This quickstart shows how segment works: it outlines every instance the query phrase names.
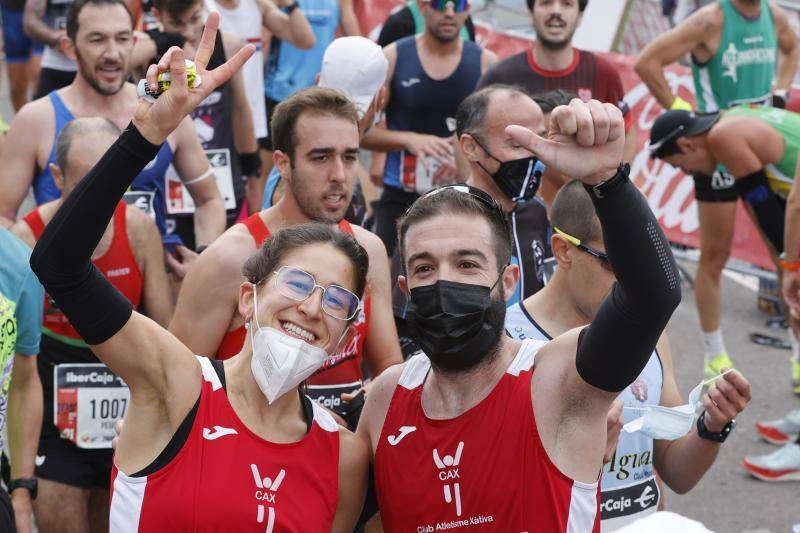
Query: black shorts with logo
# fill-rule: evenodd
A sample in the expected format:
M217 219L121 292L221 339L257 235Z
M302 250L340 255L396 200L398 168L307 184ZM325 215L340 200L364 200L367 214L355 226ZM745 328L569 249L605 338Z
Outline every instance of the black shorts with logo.
M83 449L79 448L71 442L58 436L49 435L41 437L37 454L35 472L37 477L71 486L85 489L96 488L108 490L110 486L110 479L113 456L113 449Z
M695 196L697 201L713 203L728 202L735 202L738 198L738 194L735 185L735 181L732 175L717 168L713 175L698 173L693 176L695 187Z

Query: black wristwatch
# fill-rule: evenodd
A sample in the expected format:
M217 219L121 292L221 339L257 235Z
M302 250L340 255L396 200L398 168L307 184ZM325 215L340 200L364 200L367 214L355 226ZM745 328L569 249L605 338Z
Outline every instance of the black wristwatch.
M38 479L34 476L29 478L20 478L11 480L8 486L8 491L10 495L14 490L22 488L29 491L31 500L36 500L38 493Z
M620 184L628 180L630 172L630 165L626 163L621 163L618 168L616 174L610 178L600 183L593 186L589 185L583 185L590 193L595 195L599 199L601 199L608 194Z
M290 16L292 12L300 6L296 0L293 3L288 6L286 6L286 14Z
M705 426L704 419L706 413L705 411L697 418L697 429L699 437L718 443L724 443L733 429L736 427L736 421L732 420L727 424L723 428L719 433L710 432Z

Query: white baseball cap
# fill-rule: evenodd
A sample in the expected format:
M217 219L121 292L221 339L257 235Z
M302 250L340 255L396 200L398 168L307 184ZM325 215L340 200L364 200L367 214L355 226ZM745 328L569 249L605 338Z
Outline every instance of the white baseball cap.
M318 86L339 90L348 97L356 107L359 119L365 116L371 103L385 82L388 69L388 61L383 53L382 48L367 38L356 36L336 38L327 48L324 54Z

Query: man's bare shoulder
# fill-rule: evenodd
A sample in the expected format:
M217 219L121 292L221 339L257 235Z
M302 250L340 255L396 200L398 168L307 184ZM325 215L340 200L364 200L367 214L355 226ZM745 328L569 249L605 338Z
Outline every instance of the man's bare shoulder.
M27 136L31 133L31 128L35 128L37 132L49 126L52 130L52 126L55 116L53 106L49 97L45 96L27 103L18 111L11 125L11 128L24 128Z
M214 241L203 253L198 260L206 268L212 270L217 274L236 281L237 286L240 282L242 268L246 260L257 252L255 240L243 224L235 224Z
M358 225L351 224L353 231L353 235L359 243L367 252L371 260L380 256L387 257L386 247L378 236Z

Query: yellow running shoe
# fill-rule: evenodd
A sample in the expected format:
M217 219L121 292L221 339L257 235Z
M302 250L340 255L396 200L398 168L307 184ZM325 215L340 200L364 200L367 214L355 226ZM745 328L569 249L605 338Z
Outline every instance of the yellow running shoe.
M721 352L709 360L708 356L706 356L704 369L704 373L707 379L710 379L715 377L722 373L722 368L731 369L735 368L734 362L730 358L726 352Z
M793 356L790 359L791 364L792 384L792 389L794 394L800 396L800 360L799 360Z

